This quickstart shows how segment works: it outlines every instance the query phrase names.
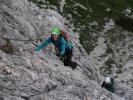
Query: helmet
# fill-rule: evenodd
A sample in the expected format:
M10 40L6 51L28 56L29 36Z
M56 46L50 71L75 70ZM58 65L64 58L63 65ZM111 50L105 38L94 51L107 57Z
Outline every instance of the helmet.
M106 77L105 82L106 83L111 83L111 78L110 77Z
M56 27L52 29L52 33L53 35L57 35L57 37L60 33L60 29L57 27Z

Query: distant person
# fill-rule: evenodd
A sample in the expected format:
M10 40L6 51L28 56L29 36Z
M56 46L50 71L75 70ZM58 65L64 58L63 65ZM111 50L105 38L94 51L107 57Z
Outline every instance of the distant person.
M35 51L38 51L46 47L49 43L53 43L54 44L56 49L55 48L57 55L64 64L65 66L69 66L73 69L75 69L77 67L77 63L75 62L73 62L71 61L73 53L73 49L72 42L67 40L68 38L68 36L64 35L65 33L57 27L56 27L52 29L50 37L49 37L45 40L39 45L35 48Z
M113 78L109 77L106 77L101 86L101 87L106 89L111 92L114 93L114 82Z

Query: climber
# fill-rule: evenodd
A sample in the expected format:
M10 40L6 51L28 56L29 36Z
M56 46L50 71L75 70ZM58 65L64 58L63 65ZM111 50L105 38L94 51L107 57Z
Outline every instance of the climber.
M113 93L114 93L114 82L113 78L109 77L106 77L101 86L102 87Z
M52 29L51 36L47 38L49 39L45 40L39 45L35 48L35 51L38 51L46 47L49 43L53 43L54 44L56 49L55 49L57 53L57 56L59 56L60 60L63 61L63 62L65 66L69 66L73 69L75 69L77 65L77 63L76 62L72 62L71 60L73 51L72 49L73 47L72 46L72 42L71 41L67 41L66 42L65 37L61 36L61 30L57 27L56 27Z

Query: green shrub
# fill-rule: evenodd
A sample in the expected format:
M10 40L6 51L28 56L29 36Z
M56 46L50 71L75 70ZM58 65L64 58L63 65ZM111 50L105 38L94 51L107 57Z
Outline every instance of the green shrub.
M12 54L14 52L13 49L12 45L11 44L9 39L5 38L4 39L6 42L6 44L1 46L0 49L4 52L8 54Z
M132 28L133 24L133 19L128 17L120 17L116 20L116 24L120 26L126 30L133 32L133 26Z

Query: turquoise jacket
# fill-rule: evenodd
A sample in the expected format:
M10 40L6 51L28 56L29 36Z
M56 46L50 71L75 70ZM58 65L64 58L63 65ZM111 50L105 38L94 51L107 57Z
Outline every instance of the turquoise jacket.
M72 48L72 43L70 41L68 42L63 38L65 37L60 37L57 41L53 41L51 37L50 37L46 40L45 40L39 45L35 48L35 51L38 51L46 47L49 43L53 43L54 44L56 48L58 48L60 55L61 56L63 56L67 50L73 49Z

